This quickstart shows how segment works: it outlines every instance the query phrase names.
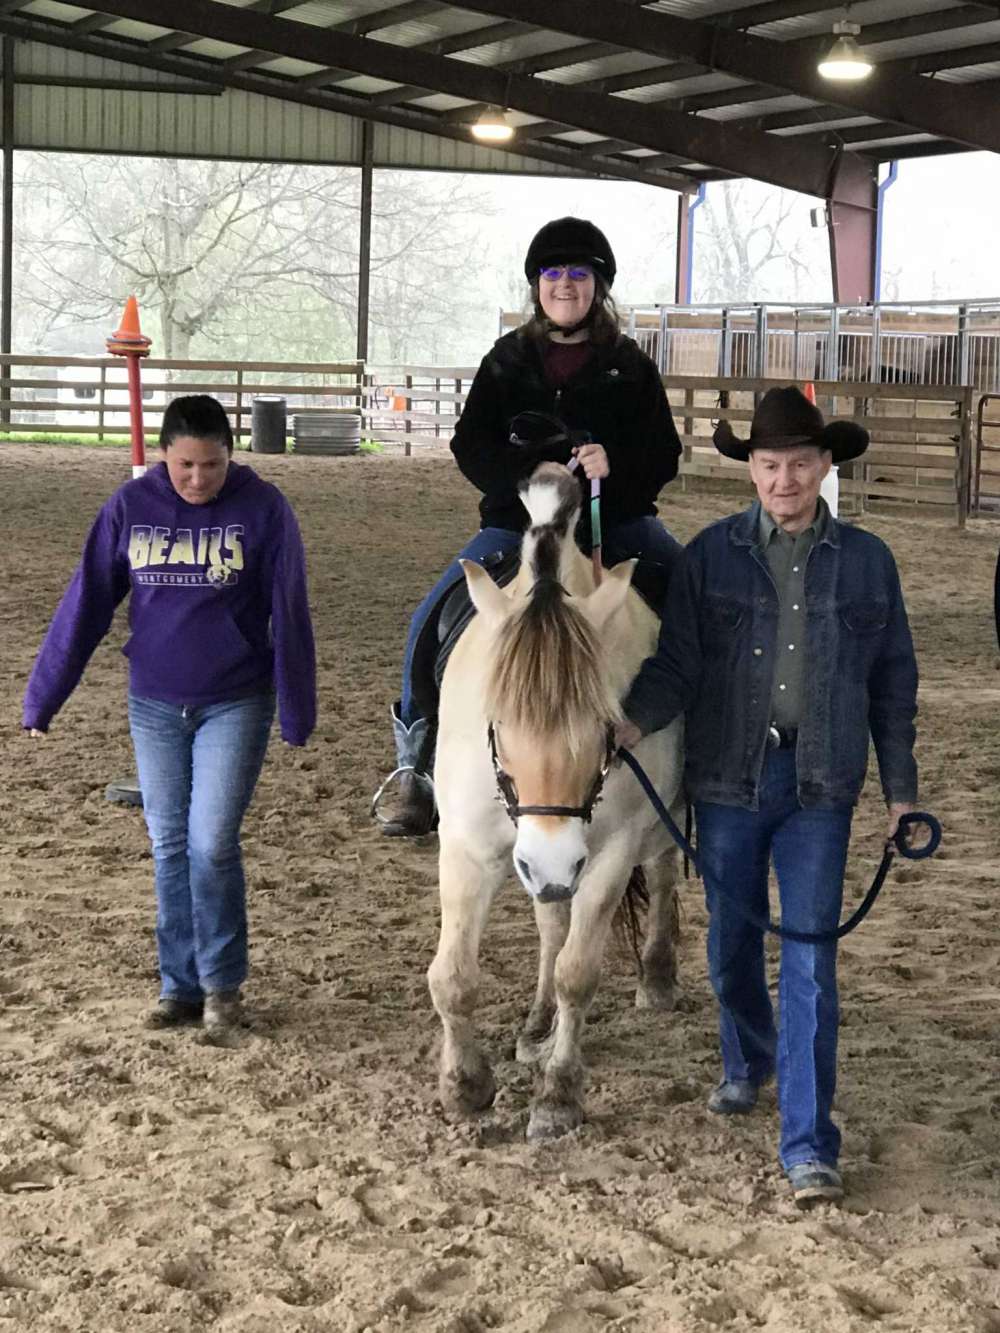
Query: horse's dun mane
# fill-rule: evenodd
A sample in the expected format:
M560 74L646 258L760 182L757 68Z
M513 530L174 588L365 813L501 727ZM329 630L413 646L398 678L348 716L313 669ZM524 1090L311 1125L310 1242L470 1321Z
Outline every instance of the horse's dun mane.
M621 709L605 675L596 630L569 600L559 581L561 544L573 537L565 524L532 527L528 535L534 581L528 600L501 628L487 688L488 706L495 719L542 736L561 735L572 754L578 753L584 740L593 736L595 719L604 722L619 718Z

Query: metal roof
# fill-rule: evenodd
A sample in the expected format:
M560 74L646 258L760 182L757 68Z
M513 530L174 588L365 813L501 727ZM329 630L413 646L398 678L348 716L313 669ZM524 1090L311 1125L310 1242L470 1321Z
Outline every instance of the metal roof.
M442 140L442 163L494 170L502 163L632 179L690 192L703 180L744 174L821 197L858 195L879 160L972 149L1000 150L1000 0L860 0L849 9L877 69L864 84L830 84L814 69L845 9L826 0L658 0L652 5L627 0L466 0L462 6L423 0L92 0L84 6L55 0L0 0L0 34L106 62L105 90L133 90L136 98L157 96L140 85L157 79L188 90L266 98L376 124L422 167L434 156L418 137ZM518 133L508 150L472 146L468 127L486 103L508 108ZM122 117L106 116L87 141L109 151L136 149L115 139ZM76 76L92 90L101 80Z

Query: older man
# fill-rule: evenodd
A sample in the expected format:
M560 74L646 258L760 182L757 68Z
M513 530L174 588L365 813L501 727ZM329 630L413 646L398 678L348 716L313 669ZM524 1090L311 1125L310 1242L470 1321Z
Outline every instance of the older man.
M619 728L618 741L628 746L686 713L686 780L695 811L710 917L708 952L711 980L719 1002L722 1080L708 1098L709 1110L726 1116L752 1111L761 1086L777 1071L781 1124L780 1158L799 1205L841 1198L840 1134L831 1116L836 1076L838 1009L835 944L782 943L779 985L780 1028L776 1027L766 981L762 932L739 909L767 913L769 864L774 861L783 923L798 932L825 932L837 926L852 814L866 775L870 737L874 742L892 835L902 813L914 810L918 777L913 755L917 667L893 554L878 537L833 519L819 491L830 466L859 456L868 445L867 432L849 421L824 424L821 414L796 387L766 393L744 442L722 421L713 436L720 453L747 462L759 498L749 510L709 526L691 542L673 582L657 654L646 661L625 702L626 722Z

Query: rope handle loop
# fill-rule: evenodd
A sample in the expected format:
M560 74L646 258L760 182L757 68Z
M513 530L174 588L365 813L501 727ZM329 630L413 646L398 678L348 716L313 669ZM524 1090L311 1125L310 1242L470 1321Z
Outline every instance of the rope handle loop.
M896 851L906 859L921 860L932 856L939 846L942 835L941 825L937 818L928 812L918 811L900 815L896 831L888 845L894 845ZM908 831L919 826L926 826L928 833L927 841L916 846L910 844L907 837Z

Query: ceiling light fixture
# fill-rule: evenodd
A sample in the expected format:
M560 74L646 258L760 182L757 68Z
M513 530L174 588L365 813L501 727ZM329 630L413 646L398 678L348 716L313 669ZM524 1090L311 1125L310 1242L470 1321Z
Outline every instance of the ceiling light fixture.
M861 32L860 26L846 19L833 24L835 39L829 51L820 61L817 66L818 73L823 77L831 80L848 82L862 80L871 74L874 67L859 47L855 39Z
M489 143L502 143L507 142L514 136L514 131L502 109L494 105L490 105L485 107L479 117L471 126L471 133L478 140Z

